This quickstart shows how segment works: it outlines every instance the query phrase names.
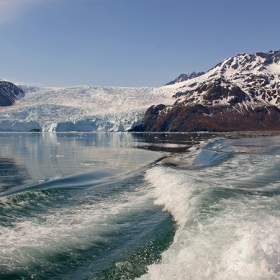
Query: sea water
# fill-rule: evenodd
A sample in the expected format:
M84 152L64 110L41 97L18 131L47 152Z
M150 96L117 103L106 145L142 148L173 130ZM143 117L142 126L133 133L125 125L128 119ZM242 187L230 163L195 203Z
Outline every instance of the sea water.
M280 137L274 133L212 134L206 133L184 134L71 133L1 133L0 138L0 279L215 279L280 279Z

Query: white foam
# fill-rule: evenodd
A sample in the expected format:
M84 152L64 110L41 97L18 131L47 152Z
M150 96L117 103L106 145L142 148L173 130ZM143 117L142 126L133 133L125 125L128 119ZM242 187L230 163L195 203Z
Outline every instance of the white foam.
M179 225L183 226L188 218L187 216L189 207L192 199L194 197L193 195L197 190L195 189L184 180L186 179L182 177L178 171L172 170L172 172L168 172L168 177L165 176L166 168L164 167L155 167L155 168L148 170L146 174L146 179L155 187L155 191L154 189L156 199L154 203L158 205L164 206L164 210L169 211L173 216L176 221Z
M162 259L160 263L148 266L148 272L140 278L142 279L280 279L279 259L280 251L280 211L279 207L280 199L278 195L263 195L257 191L269 191L280 187L279 176L269 178L269 174L280 164L278 158L274 157L274 162L269 155L257 154L238 154L216 166L187 170L182 170L161 166L155 167L147 171L146 178L154 188L155 200L155 205L162 205L164 209L172 214L178 226L173 242L170 246L162 255ZM262 189L258 183L263 184ZM250 181L252 185L248 185Z

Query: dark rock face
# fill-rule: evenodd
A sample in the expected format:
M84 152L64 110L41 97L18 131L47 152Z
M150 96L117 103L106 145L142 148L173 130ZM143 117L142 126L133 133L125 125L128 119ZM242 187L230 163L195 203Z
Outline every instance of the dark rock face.
M0 80L0 106L10 106L14 104L16 100L23 96L24 96L24 94L22 90L12 83L11 82L3 81Z
M204 72L200 72L196 73L197 72L193 72L190 74L183 74L179 75L176 79L166 84L166 85L170 85L181 82L186 81L193 78L200 76L204 74Z
M142 124L134 128L134 131L167 132L185 132L208 131L214 132L237 131L265 131L280 130L280 109L275 106L264 106L252 108L251 107L233 106L220 106L218 107L197 104L193 105L181 106L178 105L173 107L168 110L167 107L152 106L146 113ZM160 109L168 111L165 114L158 109Z

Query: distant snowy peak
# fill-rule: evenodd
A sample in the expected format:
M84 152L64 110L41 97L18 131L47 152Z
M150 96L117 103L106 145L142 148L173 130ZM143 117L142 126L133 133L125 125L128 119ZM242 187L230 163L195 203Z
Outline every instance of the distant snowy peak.
M261 72L263 73L270 72L276 72L275 71L279 73L280 67L280 50L276 51L271 51L266 53L259 52L254 54L240 54L236 56L228 58L224 60L213 68L208 71L209 72L213 72L212 70L216 70L212 74L223 74L227 76L231 76L232 72L246 73L249 71L252 73L257 74Z
M185 73L180 75L174 80L166 84L166 85L170 85L185 81L190 80L190 79L198 77L204 74L206 72L201 72L195 73L197 72L192 72L191 74Z
M226 59L202 75L180 83L166 86L169 90L173 91L173 97L180 98L177 102L216 106L221 105L231 105L237 103L248 105L262 103L274 105L280 108L280 50L278 51L271 51L267 53L241 54Z
M10 106L14 104L15 102L15 100L17 100L24 96L24 94L22 90L15 85L13 83L1 80L0 81L0 106Z

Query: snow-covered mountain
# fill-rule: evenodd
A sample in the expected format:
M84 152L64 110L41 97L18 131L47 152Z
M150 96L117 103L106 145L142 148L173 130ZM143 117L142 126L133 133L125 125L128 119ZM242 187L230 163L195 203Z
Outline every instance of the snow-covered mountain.
M238 88L245 94L246 102L241 102L248 105L248 101L255 102L267 102L267 103L279 106L280 102L279 92L280 88L280 50L278 51L271 51L267 53L257 53L252 55L248 54L240 54L234 57L227 58L204 74L184 82L178 83L166 87L174 92L175 97L187 96L184 101L208 105L217 105L232 104L231 100L235 97L229 94L235 89ZM219 96L213 96L212 93L217 92L218 88L225 91Z
M165 92L168 91L177 101L171 106L160 105L151 107L146 113L143 124L136 128L137 130L152 131L191 131L204 130L217 131L240 130L271 130L280 129L280 51L271 51L267 53L241 54L224 60L201 76L181 82L166 86L162 88Z
M87 132L94 131L125 131L141 123L142 119L147 108L154 104L163 103L172 104L172 99L170 95L166 95L163 89L151 88L102 87L98 86L80 86L61 88L49 88L21 85L16 85L21 89L23 93L20 100L16 101L14 105L10 107L0 107L0 131L83 131Z

